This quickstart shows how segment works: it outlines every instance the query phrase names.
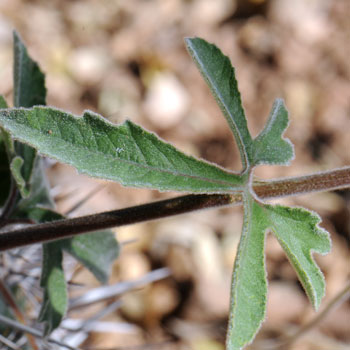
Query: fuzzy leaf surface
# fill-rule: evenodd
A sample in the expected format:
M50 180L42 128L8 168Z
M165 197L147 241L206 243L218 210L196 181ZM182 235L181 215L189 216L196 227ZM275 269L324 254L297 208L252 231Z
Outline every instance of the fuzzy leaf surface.
M18 34L14 31L14 107L31 107L35 105L46 105L46 97L45 76L41 71L37 63L31 59L24 44Z
M209 87L214 97L221 109L234 135L240 152L243 168L248 167L253 158L251 150L252 139L248 129L247 123L236 78L234 69L228 57L223 54L215 45L211 44L200 38L186 38L185 41L187 48L191 56Z
M253 140L253 150L254 160L252 165L265 164L270 164L287 165L294 156L294 151L293 146L290 141L282 137L283 134L288 125L288 113L284 105L283 100L277 99L274 104L268 120L264 128L257 137Z
M0 128L0 207L4 204L8 195L10 187L10 176L11 176L9 167L8 162L8 147L7 143L12 141L6 131ZM2 95L0 95L0 109L4 109L8 108L6 101Z
M227 348L231 350L239 350L252 341L260 326L265 316L267 284L264 257L264 242L267 231L271 231L276 237L287 255L299 278L314 308L318 308L325 291L325 283L322 273L311 256L313 252L324 254L328 253L331 247L328 233L318 226L320 219L318 215L301 208L293 208L276 205L265 205L256 201L249 193L245 197L244 210L245 214L242 234L235 263L232 283L230 316L227 339Z
M26 182L22 175L21 170L24 162L22 157L16 156L11 160L10 167L10 169L14 179L15 179L18 188L21 194L22 198L27 198L29 195L29 191L26 187Z
M120 125L114 125L93 112L85 112L83 117L77 117L57 109L46 107L35 107L31 109L9 109L0 111L0 124L16 138L36 148L43 154L72 165L80 172L96 177L117 181L126 186L153 188L161 190L170 190L209 193L234 192L240 189L243 182L242 177L208 163L184 154L171 145L161 140L155 135L128 121Z
M303 286L310 301L315 309L318 309L322 298L325 292L325 284L323 275L312 257L312 251L323 255L326 254L331 250L331 244L328 232L318 226L321 220L318 215L303 208L294 208L277 205L275 206L265 205L264 210L269 222L269 228L277 238L297 273L300 281Z
M252 341L260 326L265 316L267 289L264 254L264 248L266 225L266 219L264 213L259 205L254 200L252 196L248 194L244 200L244 219L241 237L235 261L232 280L230 309L230 313L226 343L228 350L239 350Z
M50 195L49 185L48 180L46 176L42 157L37 156L35 160L32 174L29 183L30 187L30 191L29 196L20 200L17 207L19 210L23 210L32 208L36 206L50 208L54 208L54 202Z
M15 31L13 35L14 43L14 72L13 76L14 80L14 107L31 107L35 105L46 105L46 97L45 76L41 71L37 63L31 59L25 46L18 34ZM18 176L20 173L14 173L14 179L21 181L17 183L23 198L28 197L32 189L31 182L33 173L35 170L35 166L39 164L37 160L36 151L35 149L26 144L16 141L14 144L15 152L15 156L23 159L23 163L20 171L22 176ZM14 171L18 171L18 167L13 167ZM16 163L18 166L19 162L17 159ZM38 177L38 171L36 175Z
M0 207L4 204L8 195L10 187L10 170L8 164L8 159L4 141L2 136L1 129L0 132Z

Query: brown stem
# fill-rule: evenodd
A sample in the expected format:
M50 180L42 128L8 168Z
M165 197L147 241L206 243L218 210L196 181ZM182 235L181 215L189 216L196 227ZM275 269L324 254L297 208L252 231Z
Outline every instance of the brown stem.
M0 233L0 251L6 250L31 244L38 243L65 238L75 235L108 228L122 226L176 215L196 210L221 206L239 204L242 200L242 194L202 194L198 195L188 195L175 198L117 210L75 218L34 225L16 230ZM253 189L258 197L264 199L296 195L306 193L320 191L329 191L337 189L350 187L350 167L343 168L321 173L313 174L307 176L268 181L258 181L253 184Z
M279 179L268 182L263 181L261 182L257 181L254 185L254 190L257 195L262 198L271 198L282 197L314 192L327 191L350 187L350 167L342 168L324 172L316 173L310 175L299 177Z

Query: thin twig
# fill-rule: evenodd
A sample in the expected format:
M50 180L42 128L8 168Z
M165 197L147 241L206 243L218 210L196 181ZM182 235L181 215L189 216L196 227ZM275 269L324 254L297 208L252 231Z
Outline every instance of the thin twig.
M70 350L77 350L77 348L72 347L62 342L56 340L52 338L44 338L42 333L38 330L31 327L25 326L9 318L2 315L0 315L0 323L2 323L10 327L19 331L28 333L38 338L64 347Z
M75 298L70 300L69 305L69 311L73 310L73 309L112 298L127 292L133 289L140 288L153 282L169 277L171 273L168 268L159 268L161 269L154 270L144 275L138 279L129 281L119 282L113 285L103 286L95 288L89 291L82 296Z
M67 318L62 322L61 327L63 329L70 330L74 330L74 333L65 336L64 339L68 343L76 346L81 344L88 338L89 332L97 330L95 327L98 323L100 319L116 311L122 304L121 300L117 300L107 306L101 310L100 310L86 320L72 319Z
M105 348L101 347L87 347L86 350L137 350L154 349L159 347L163 347L167 345L175 343L175 339L168 339L170 340L165 340L160 342L154 343L150 343L135 345L126 346L112 347Z
M0 343L4 344L6 346L11 349L16 350L22 350L21 348L16 345L16 344L4 337L0 334Z
M132 207L75 218L34 225L19 229L0 233L0 251L6 250L27 245L60 239L76 235L103 229L133 224L151 220L163 218L202 209L228 205L236 205L241 203L242 199L242 195L238 193L236 194L210 194L188 195ZM259 198L264 199L283 197L321 191L328 191L350 187L350 167L343 168L305 176L268 181L256 181L253 185L253 189Z
M346 301L350 296L350 282L327 304L327 306L311 320L306 324L299 329L296 333L288 337L283 343L279 345L277 349L284 349L285 346L289 346L302 336L305 333L316 326L320 322L335 308L339 305Z
M0 343L4 344L6 346L11 349L18 350L22 350L21 348L16 345L16 344L4 337L0 334Z
M24 325L26 322L25 318L21 311L18 307L14 298L2 279L0 279L0 292L2 295L4 300L13 312L18 321ZM34 350L38 350L39 349L34 338L31 334L27 333L26 336L28 340L29 343Z
M96 186L94 189L93 189L85 196L77 202L69 209L64 213L65 216L69 216L71 214L76 210L79 208L95 195L102 190L105 186L104 184Z

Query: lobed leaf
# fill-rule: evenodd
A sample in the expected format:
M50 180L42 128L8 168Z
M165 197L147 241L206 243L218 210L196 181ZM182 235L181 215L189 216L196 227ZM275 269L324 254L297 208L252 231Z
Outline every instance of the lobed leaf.
M170 190L209 193L234 192L240 190L243 183L242 177L208 163L183 154L174 147L129 121L119 125L114 125L93 112L85 112L83 117L76 117L68 113L49 107L35 107L31 109L9 109L0 111L0 124L16 138L29 144L36 148L43 154L74 166L82 173L92 176L117 181L126 186L153 188L161 190Z
M293 146L290 141L282 137L283 134L288 125L288 113L284 105L283 100L277 99L274 104L269 118L264 128L257 137L253 140L253 165L264 164L283 164L287 165L294 157L294 151Z
M128 186L206 193L244 192L244 223L232 279L230 319L226 346L231 350L240 350L253 339L265 316L267 287L264 257L264 242L267 230L271 230L279 241L295 269L314 307L318 308L325 289L323 276L312 257L312 251L324 254L330 250L330 242L327 232L318 227L320 220L318 216L303 209L266 205L256 202L247 183L247 176L239 176L213 165L186 155L129 121L117 126L113 125L92 112L86 112L81 118L52 108L36 107L29 109L20 108L0 110L0 124L16 138L38 149L42 153L74 166L81 172L93 176L117 181ZM275 101L268 122L259 135L253 140L248 129L234 70L228 58L215 46L199 38L187 38L186 43L189 52L199 69L224 114L237 142L243 165L243 172L250 173L253 167L260 164L288 164L294 155L291 143L282 137L288 123L288 114L281 99ZM99 280L106 281L110 267L118 252L118 247L112 233L104 232L80 236L45 245L43 269L41 282L44 289L44 300L40 319L46 322L46 335L59 325L67 306L67 297L62 265L62 249L66 250L90 269ZM38 207L38 203L52 204L44 187L39 186L41 169L32 147L16 142L12 168L23 197L27 186L31 185L37 189L27 199L23 199L18 207L17 216L21 213L41 222L55 218L58 214ZM19 37L15 33L15 106L31 107L36 104L44 104L46 92L43 76L35 62L30 59Z
M318 226L321 220L317 214L302 208L294 208L277 205L276 206L265 205L264 208L266 215L269 219L269 227L272 231L280 243L297 273L301 283L314 308L318 309L322 298L325 292L325 284L323 275L318 267L312 257L312 252L316 252L322 254L327 254L331 248L331 244L328 232Z
M325 285L322 273L312 258L312 252L324 254L328 253L331 247L328 232L318 227L320 220L319 216L304 209L279 206L265 205L255 201L252 195L246 194L244 200L244 221L241 238L235 262L232 284L230 315L227 338L227 349L232 350L239 350L252 341L264 318L266 305L266 278L264 258L264 241L267 230L271 230L277 238L287 255L297 273L300 280L314 308L318 308L325 291Z
M251 147L252 143L252 139L248 129L247 122L242 104L234 69L228 57L223 54L215 45L211 44L200 38L186 38L185 41L187 48L191 56L209 87L213 95L221 109L234 135L240 152L242 164L244 169L249 167L252 157Z

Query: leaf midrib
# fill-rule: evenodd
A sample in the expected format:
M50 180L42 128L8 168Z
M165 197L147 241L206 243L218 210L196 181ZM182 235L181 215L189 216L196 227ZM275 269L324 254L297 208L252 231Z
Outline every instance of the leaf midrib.
M38 134L46 139L56 139L65 144L72 146L81 150L86 153L93 154L101 155L104 157L109 158L115 161L116 159L122 163L145 169L151 171L156 171L160 173L168 174L176 176L180 176L205 181L211 183L218 184L226 186L230 186L236 192L240 192L245 189L241 186L237 188L235 184L228 181L221 180L217 180L199 176L187 174L176 171L172 171L165 169L159 168L129 160L121 158L116 157L110 154L103 153L99 149L93 150L87 148L80 144L76 144L68 141L63 138L58 137L52 134L48 137L46 133L36 128L32 127L27 124L19 123L16 119L12 119L17 125L23 127L23 129L28 129L34 133ZM39 152L46 156L60 160L57 156L53 156L42 151ZM233 175L239 176L237 174L226 171L217 167L221 171L230 176ZM71 165L74 165L70 158L64 161ZM191 157L195 160L198 160L192 156L184 156ZM23 142L28 142L22 138ZM203 163L206 165L210 165L212 164ZM81 171L86 173L86 171Z
M243 162L245 162L247 168L249 165L249 160L246 148L241 134L237 124L232 116L232 115L224 100L223 96L217 88L211 77L211 75L204 66L198 56L196 52L192 49L193 54L196 58L196 60L201 67L202 71L205 72L205 75L213 89L214 94L216 95L224 109L226 113L229 117L232 124L235 130L232 130L238 137L240 145L238 148L243 151L242 157L244 157ZM238 141L237 138L236 141Z

